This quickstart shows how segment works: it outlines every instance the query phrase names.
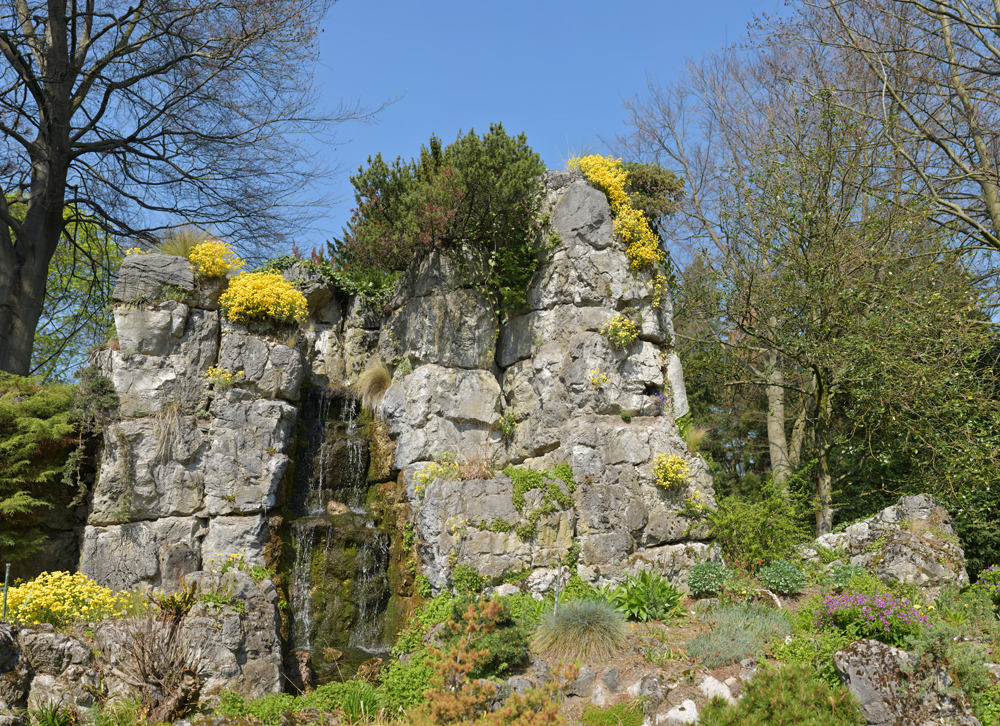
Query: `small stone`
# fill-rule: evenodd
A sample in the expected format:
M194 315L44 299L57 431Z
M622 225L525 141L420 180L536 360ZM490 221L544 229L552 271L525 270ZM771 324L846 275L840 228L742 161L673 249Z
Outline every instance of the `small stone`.
M494 595L499 596L509 596L519 594L520 590L517 586L509 583L504 583L494 588Z
M725 685L731 688L732 687L738 683L738 679L735 677L729 677L724 681Z
M697 723L699 717L697 707L694 701L688 699L671 709L665 714L658 714L656 718L656 726L682 726Z
M591 697L591 703L594 705L602 708L607 705L608 699L608 695L606 688L599 681L594 687Z
M610 692L615 693L621 690L621 678L619 668L609 668L604 671L601 677L601 682Z
M699 690L710 700L716 697L720 697L731 704L735 704L736 702L727 686L712 676L708 676L699 686Z
M534 687L534 683L530 679L525 676L519 675L515 675L507 679L506 682L512 692L522 694Z
M587 698L591 696L597 676L596 672L592 669L585 667L581 668L576 679L565 686L563 690L566 695Z

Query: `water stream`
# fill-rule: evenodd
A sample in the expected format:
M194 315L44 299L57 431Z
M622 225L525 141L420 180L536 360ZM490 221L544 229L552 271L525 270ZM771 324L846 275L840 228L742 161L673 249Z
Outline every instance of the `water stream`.
M293 483L289 498L291 543L293 552L290 582L291 626L291 648L297 651L309 651L319 681L349 677L358 663L386 650L383 620L389 596L388 573L389 541L366 509L369 448L358 422L359 402L347 392L316 388L306 391L300 413L302 424Z

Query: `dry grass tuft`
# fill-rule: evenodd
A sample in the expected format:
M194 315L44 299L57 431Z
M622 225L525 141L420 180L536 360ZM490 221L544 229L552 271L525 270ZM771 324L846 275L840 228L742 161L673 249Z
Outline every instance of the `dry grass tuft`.
M372 360L368 366L359 376L354 386L361 398L362 406L374 416L379 417L382 400L392 381L391 374L383 361L377 358Z
M683 439L689 451L692 455L697 454L703 441L707 435L709 430L707 427L698 425L690 425L683 433Z
M196 227L188 226L168 232L160 243L156 245L154 251L159 254L174 255L189 258L191 253L196 246L210 239L209 235Z

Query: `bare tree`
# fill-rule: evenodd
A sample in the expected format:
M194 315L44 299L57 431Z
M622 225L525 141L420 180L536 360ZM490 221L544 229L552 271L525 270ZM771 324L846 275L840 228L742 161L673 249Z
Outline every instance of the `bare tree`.
M812 44L856 59L855 81L862 77L863 92L845 84L839 97L856 111L863 110L882 124L885 135L899 144L899 156L916 178L939 223L969 235L968 245L1000 250L1000 184L998 164L1000 140L1000 4L980 0L811 0L785 28L787 33ZM875 97L858 101L861 94Z
M75 245L70 232L75 224L98 225L103 232L118 238L153 239L154 233L172 225L191 224L216 230L238 244L268 245L285 237L301 219L295 196L320 169L305 160L294 139L303 134L329 134L337 122L368 117L369 110L342 105L331 113L315 112L309 73L317 24L334 0L139 0L132 5L112 0L3 0L0 10L0 132L4 141L0 203L0 369L22 375L28 373L34 335L45 296L48 267L59 245ZM24 206L15 214L13 199Z

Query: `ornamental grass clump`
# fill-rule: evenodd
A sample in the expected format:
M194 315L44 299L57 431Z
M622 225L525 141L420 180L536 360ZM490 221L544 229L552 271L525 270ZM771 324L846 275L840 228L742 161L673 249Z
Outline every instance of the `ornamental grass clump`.
M47 623L60 627L77 621L94 622L126 616L133 602L129 592L115 593L110 589L101 587L82 573L56 572L44 572L32 580L9 590L7 600L7 617L12 622L28 624Z
M605 601L599 599L568 601L543 617L536 630L532 643L533 650L555 659L573 661L580 659L588 661L604 661L619 655L627 644L625 619L622 613Z
M842 594L827 597L813 613L813 623L816 630L840 629L857 639L867 638L874 639L895 647L905 647L908 638L917 636L928 623L928 617L919 612L920 606L914 605L906 598L899 599L888 593L870 595L849 591Z
M219 302L229 318L237 323L246 323L256 321L300 322L305 319L307 312L307 302L303 294L277 272L243 272L232 279L227 290L221 296Z
M374 359L359 376L355 384L355 388L360 396L363 408L374 415L378 415L384 395L391 385L392 381L392 376L384 362L380 359Z
M698 636L689 642L686 647L688 653L709 669L737 662L750 657L759 657L768 642L791 634L791 624L785 612L755 604L740 605L721 605L698 616L710 627L709 631Z

